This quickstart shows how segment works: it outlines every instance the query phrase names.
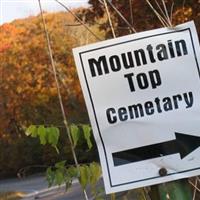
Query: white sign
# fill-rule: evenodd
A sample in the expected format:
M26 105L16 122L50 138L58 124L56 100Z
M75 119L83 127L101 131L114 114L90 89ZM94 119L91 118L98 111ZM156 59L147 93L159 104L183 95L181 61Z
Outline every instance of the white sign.
M139 33L101 42L94 44L74 49L74 54L80 80L99 152L106 191L108 193L121 191L199 175L200 171L200 70L200 51L198 38L195 27L194 22L188 22L172 29L165 28Z

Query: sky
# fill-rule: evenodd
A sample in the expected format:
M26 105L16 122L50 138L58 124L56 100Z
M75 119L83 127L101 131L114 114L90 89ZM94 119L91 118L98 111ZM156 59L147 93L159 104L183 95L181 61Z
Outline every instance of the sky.
M23 18L39 14L39 9L38 0L0 0L0 24L7 23L5 22L10 22L16 19ZM54 12L57 11L65 11L65 9L53 0L41 0L42 7L44 11ZM87 5L88 0L61 0L59 1L63 3L66 5L71 8L73 8Z

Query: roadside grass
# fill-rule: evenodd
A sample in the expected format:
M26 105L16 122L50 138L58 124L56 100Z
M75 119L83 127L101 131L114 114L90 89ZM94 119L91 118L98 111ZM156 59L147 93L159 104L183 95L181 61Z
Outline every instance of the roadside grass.
M19 192L0 192L0 200L18 200L22 199L23 193Z

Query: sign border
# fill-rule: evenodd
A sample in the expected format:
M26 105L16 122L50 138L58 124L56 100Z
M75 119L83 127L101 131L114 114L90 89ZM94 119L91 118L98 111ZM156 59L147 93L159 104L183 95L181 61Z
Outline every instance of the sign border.
M193 39L192 33L190 28L186 28L186 29L171 31L171 32L156 34L139 38L117 43L111 45L107 45L103 47L100 47L92 49L85 51L79 52L79 56L81 63L82 68L86 84L93 111L97 128L99 133L99 135L103 148L105 158L106 162L108 175L111 189L112 188L117 187L144 181L160 178L162 178L160 176L156 176L148 178L132 181L127 182L113 185L109 167L106 149L104 142L102 138L101 131L98 122L95 108L91 93L89 86L87 77L85 71L83 62L82 57L83 54L97 50L102 49L108 48L110 47L119 45L140 40L163 35L171 34L179 32L189 31L191 41L194 54L196 63L196 65L198 72L199 78L200 80L200 70L196 52ZM200 168L200 167L196 168L177 172L168 174L164 177L170 176L175 174L179 174L187 172L199 170Z

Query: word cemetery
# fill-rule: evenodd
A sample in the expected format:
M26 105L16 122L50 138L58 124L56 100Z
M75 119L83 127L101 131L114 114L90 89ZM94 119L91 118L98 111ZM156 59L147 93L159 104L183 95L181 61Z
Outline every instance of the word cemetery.
M171 97L165 97L161 100L158 96L152 101L146 101L143 106L141 103L130 105L128 107L112 108L108 108L106 111L107 119L110 124L112 124L116 123L120 121L124 121L131 120L136 118L143 117L146 115L152 115L155 113L160 113L174 110L179 108L179 101L181 104L183 100L186 109L187 108L191 108L193 104L193 93L191 92L187 92L189 93L186 93L175 95Z
M131 51L117 55L116 54L108 57L105 55L101 56L97 59L92 58L88 60L88 63L90 68L91 76L95 78L96 77L118 72L123 68L125 69L129 69L142 66L145 67L149 62L154 63L166 60L177 57L188 55L187 46L185 40L182 39L177 41L168 40L167 45L163 44L159 44L154 47L151 44L147 45L146 49L139 49ZM161 100L158 96L153 100L144 102L144 105L140 104L140 103L118 108L110 108L106 109L106 114L108 122L111 124L115 123L119 121L125 121L141 117L145 115L151 115L155 113L160 113L173 110L179 108L179 102L183 101L185 104L185 108L190 108L193 104L193 96L192 92L187 92L182 94L177 94L170 97L165 97ZM153 70L146 73L132 73L124 74L124 78L128 81L130 92L136 92L136 85L137 83L137 88L143 90L149 87L155 89L162 84L161 76L158 70Z

